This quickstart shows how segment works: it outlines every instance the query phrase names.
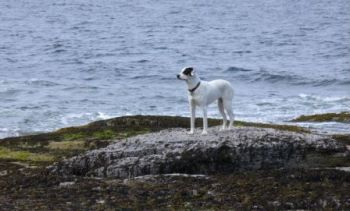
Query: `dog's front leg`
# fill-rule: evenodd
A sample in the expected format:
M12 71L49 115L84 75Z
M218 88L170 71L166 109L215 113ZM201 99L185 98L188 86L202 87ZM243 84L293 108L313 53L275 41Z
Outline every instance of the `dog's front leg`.
M195 122L195 118L196 106L192 100L191 99L190 104L191 115L190 126L191 128L189 134L194 134Z
M206 135L208 133L207 130L208 126L207 121L207 106L203 106L203 128L202 135Z

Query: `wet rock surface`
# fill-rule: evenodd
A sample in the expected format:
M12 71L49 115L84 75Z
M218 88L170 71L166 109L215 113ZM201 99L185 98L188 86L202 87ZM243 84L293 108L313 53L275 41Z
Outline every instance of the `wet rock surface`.
M194 174L206 174L229 173L244 170L290 168L310 165L307 160L309 154L325 154L330 155L346 152L346 147L341 143L335 141L329 137L312 134L300 133L263 128L246 127L242 128L238 127L230 131L218 131L218 127L209 128L209 135L200 135L198 131L196 135L188 135L186 129L170 129L133 137L118 141L104 148L88 152L60 162L48 168L53 174L66 175L93 176L101 177L128 178L147 175L179 173Z

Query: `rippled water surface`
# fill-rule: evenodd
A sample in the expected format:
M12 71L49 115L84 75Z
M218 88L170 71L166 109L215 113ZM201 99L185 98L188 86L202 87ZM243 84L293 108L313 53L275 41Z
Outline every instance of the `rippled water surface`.
M223 78L232 82L236 92L234 107L237 119L268 122L283 122L301 114L344 111L350 111L350 2L346 0L328 0L206 1L165 1L145 0L141 1L83 0L18 0L0 2L0 137L11 136L42 131L49 131L66 126L82 124L93 120L125 115L140 114L189 115L185 84L174 77L183 66L193 65L204 80ZM349 125L332 123L312 126L345 132L350 130ZM219 113L213 104L208 112L210 116L218 117Z

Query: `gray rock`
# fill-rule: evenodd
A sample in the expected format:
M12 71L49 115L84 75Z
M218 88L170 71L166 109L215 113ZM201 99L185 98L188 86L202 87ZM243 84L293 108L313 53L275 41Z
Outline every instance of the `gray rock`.
M283 167L287 168L299 166L305 160L307 153L334 153L346 151L346 147L327 136L323 136L312 134L305 134L269 129L248 127L236 128L230 131L219 131L216 127L209 129L209 135L188 135L186 130L182 129L171 129L149 134L137 136L116 142L105 148L91 151L85 154L68 159L49 167L50 172L65 175L76 175L121 178L130 178L145 175L179 173L196 174L230 173L239 170L247 170L277 168Z

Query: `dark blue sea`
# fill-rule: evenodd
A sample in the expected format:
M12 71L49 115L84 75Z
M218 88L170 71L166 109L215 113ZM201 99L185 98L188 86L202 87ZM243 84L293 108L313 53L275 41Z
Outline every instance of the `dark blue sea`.
M64 127L84 124L95 120L127 115L144 114L189 116L186 87L184 82L177 80L175 76L184 66L194 66L203 80L222 79L230 80L235 90L234 109L237 119L249 121L283 123L299 115L350 110L350 0L242 0L198 1L178 0L174 1L136 0L2 0L0 4L0 137L14 136L53 130ZM350 132L350 124L329 123L301 125L337 132ZM215 104L209 108L209 116L220 117Z

